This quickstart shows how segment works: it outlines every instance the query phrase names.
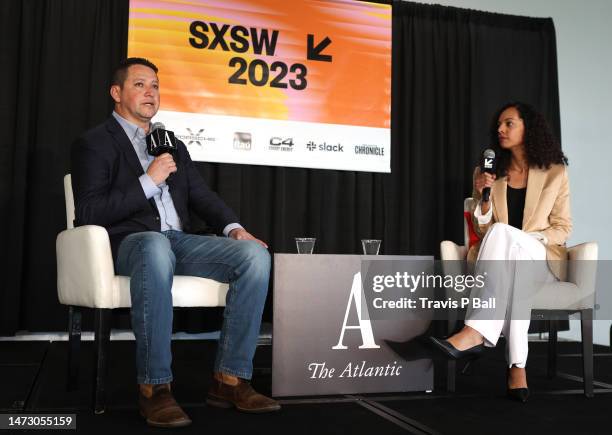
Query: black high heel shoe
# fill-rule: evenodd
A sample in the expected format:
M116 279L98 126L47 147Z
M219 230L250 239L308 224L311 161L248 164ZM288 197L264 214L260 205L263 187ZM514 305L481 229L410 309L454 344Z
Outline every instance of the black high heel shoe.
M522 388L512 388L507 387L507 396L511 399L523 403L527 403L530 393L528 387ZM509 377L509 371L508 369L506 379L506 384L508 383Z
M466 358L474 359L479 357L482 355L484 348L484 343L469 348L462 351L456 348L446 340L435 338L437 337L430 337L431 342L440 350L447 356L451 358L456 360Z
M528 401L529 394L529 388L515 388L513 389L507 388L507 395L510 399L525 403Z

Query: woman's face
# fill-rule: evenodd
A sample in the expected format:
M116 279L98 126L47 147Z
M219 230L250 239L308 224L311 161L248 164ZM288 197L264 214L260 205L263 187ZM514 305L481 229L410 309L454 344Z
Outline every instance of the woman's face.
M522 146L524 138L524 122L520 117L517 109L513 107L509 107L501 113L498 119L498 138L500 146L505 149L511 149L517 146Z

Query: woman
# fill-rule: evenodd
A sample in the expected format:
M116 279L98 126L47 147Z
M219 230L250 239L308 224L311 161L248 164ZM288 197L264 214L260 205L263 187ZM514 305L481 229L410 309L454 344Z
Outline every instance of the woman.
M567 161L558 141L554 138L543 116L527 104L516 102L503 106L494 118L491 128L491 140L498 162L495 174L481 173L478 167L474 174L474 198L477 205L473 211L474 228L482 240L468 251L468 261L476 260L476 273L483 273L496 262L486 260L506 260L496 265L518 265L514 260L549 260L536 262L543 270L543 282L566 279L566 244L572 228L570 212ZM501 333L506 337L507 345L506 355L509 368L507 380L508 393L511 398L525 402L529 394L525 369L528 351L529 306L526 316L517 314L518 308L512 303L521 287L516 283L518 274L514 272L511 279L498 279L499 274L489 274L484 291L496 297L503 305L503 315L482 320L476 311L468 311L464 328L446 340L431 338L437 346L452 358L473 357L481 353L484 347L494 347ZM482 193L485 187L490 188L490 199L483 202Z

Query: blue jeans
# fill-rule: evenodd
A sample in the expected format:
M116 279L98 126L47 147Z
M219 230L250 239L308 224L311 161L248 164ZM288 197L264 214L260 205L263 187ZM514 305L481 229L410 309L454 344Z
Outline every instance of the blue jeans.
M174 275L187 275L209 278L229 284L224 317L215 364L216 371L248 379L252 377L252 360L255 352L268 285L270 269L270 255L264 247L253 241L238 241L230 238L187 234L171 230L162 232L142 232L129 235L121 242L116 262L117 274L130 277L131 307L131 321L136 340L137 383L154 384L166 383L172 381L171 360L171 341L173 310L171 290Z

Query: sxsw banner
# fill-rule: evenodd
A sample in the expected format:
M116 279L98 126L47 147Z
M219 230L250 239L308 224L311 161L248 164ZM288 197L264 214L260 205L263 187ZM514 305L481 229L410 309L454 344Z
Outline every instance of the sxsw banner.
M186 144L193 159L200 161L380 172L390 172L391 12L391 6L351 0L188 0L130 0L128 56L146 57L158 65L161 90L161 108L154 121L162 123Z

